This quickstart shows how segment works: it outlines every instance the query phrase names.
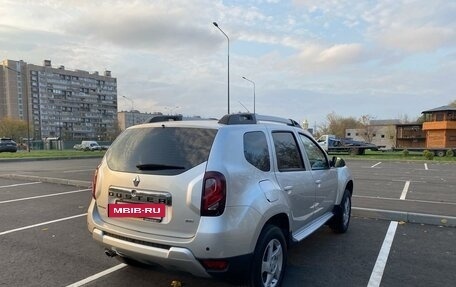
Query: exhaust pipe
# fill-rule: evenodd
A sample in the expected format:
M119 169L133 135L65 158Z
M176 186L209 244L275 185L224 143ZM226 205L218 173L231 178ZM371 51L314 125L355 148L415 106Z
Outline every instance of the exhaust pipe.
M117 253L116 252L109 249L105 249L104 251L105 255L112 258L113 257L117 256Z

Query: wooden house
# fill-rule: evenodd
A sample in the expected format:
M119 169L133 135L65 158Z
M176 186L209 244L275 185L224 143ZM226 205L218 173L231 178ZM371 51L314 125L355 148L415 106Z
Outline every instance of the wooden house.
M424 115L424 121L422 129L426 134L426 148L432 149L433 148L456 148L456 107L448 106L444 106L422 112Z
M396 147L401 149L406 148L426 148L426 133L422 129L422 124L418 123L409 123L405 124L396 124Z

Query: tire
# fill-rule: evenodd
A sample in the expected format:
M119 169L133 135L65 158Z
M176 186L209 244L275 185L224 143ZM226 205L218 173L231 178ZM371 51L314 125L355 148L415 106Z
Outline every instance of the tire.
M347 230L349 226L351 215L351 195L349 190L345 190L343 197L340 204L340 205L334 207L334 215L332 219L331 219L329 223L329 227L336 233L345 233Z
M436 156L440 157L444 157L446 154L446 152L442 150L437 151L435 152L436 154Z
M255 287L276 287L281 286L286 267L287 257L287 247L284 235L282 231L279 227L272 225L266 225L261 233L255 248L252 265L252 269L250 281L250 286Z

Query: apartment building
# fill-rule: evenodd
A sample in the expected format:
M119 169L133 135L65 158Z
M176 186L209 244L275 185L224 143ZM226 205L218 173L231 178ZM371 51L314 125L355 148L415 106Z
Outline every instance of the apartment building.
M110 135L116 131L117 119L117 80L111 76L111 71L105 71L103 76L97 72L91 73L81 70L66 70L64 66L52 67L50 60L45 60L42 66L27 63L23 61L5 60L0 64L0 118L9 117L28 121L33 139L43 139L51 137L57 137L70 140L95 139L102 140L110 139Z
M141 124L148 122L154 118L156 120L162 121L165 116L167 121L180 120L191 121L206 120L209 118L204 118L200 116L195 115L189 116L185 116L181 114L169 114L165 115L160 112L147 113L142 113L137 110L133 110L129 111L124 111L118 112L118 123L120 131L124 131L127 128L134 125Z
M145 122L155 115L160 115L163 113L141 113L140 111L136 110L133 110L129 111L119 111L117 115L118 123L120 131L124 131L127 128L134 125L141 124Z

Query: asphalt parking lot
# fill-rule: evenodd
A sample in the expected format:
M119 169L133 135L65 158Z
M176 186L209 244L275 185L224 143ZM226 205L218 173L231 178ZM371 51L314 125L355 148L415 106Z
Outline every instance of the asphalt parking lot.
M121 265L117 260L105 256L102 248L92 240L86 226L85 214L91 197L88 187L93 171L100 159L79 160L40 161L0 163L0 244L3 257L0 263L0 286L105 286L168 286L175 280L183 282L185 286L233 286L218 281L196 278L186 274L167 271L160 268L140 268ZM355 212L349 231L342 235L335 235L326 226L289 250L288 268L283 286L452 286L456 280L456 228L437 225L418 224L401 221L367 218ZM355 195L353 199L354 207L362 209L374 209L435 215L439 218L450 218L456 216L456 164L449 164L390 162L380 163L372 161L347 161L355 176ZM59 180L73 180L78 186L58 184ZM42 182L39 178L56 179ZM5 178L8 173L16 176Z

